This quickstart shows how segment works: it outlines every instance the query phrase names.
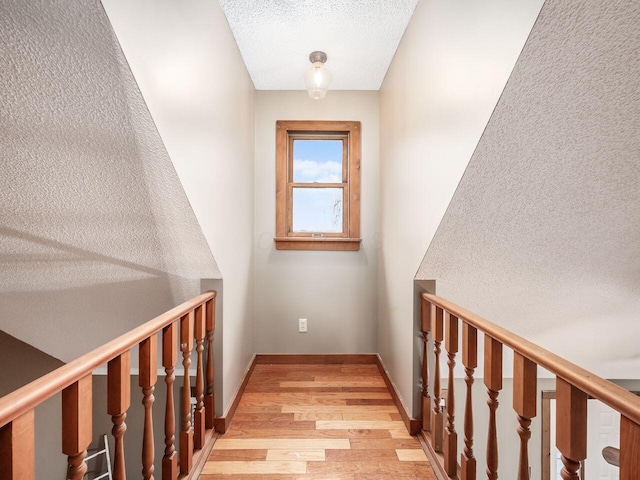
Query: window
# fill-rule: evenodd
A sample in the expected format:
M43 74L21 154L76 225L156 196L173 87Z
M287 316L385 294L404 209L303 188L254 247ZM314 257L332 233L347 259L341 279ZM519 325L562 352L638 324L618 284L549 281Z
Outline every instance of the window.
M276 248L282 250L344 250L357 251L360 247L360 122L326 121L278 121L276 127Z

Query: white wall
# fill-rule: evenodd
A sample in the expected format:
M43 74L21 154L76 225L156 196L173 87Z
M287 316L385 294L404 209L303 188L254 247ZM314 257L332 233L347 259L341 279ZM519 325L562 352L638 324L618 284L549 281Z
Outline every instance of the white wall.
M542 0L459 1L423 0L417 6L380 91L380 188L382 246L379 257L379 351L405 402L411 405L415 363L413 350L409 346L414 344L413 278L505 84L542 4Z
M254 89L226 20L217 2L197 0L179 2L149 0L132 2L104 0L104 5L124 52L211 250L217 259L224 283L223 313L218 333L223 335L223 405L226 410L253 353L253 291L254 143Z
M357 353L377 351L377 309L376 294L378 259L378 92L330 91L322 101L311 100L305 92L258 91L256 96L255 247L255 349L261 353ZM275 124L277 120L353 120L362 122L361 203L361 249L357 252L305 251L276 251L273 239L275 231ZM308 333L298 333L298 318L308 318Z

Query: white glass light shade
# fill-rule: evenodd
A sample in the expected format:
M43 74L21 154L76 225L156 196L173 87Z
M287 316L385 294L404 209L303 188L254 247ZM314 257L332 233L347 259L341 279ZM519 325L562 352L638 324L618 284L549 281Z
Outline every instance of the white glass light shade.
M304 73L304 77L308 92L310 97L314 99L321 99L325 97L332 78L332 74L324 65L324 61L326 61L326 56L323 52L313 52L310 57L312 64ZM322 53L323 57L322 58L312 56L315 54L319 54Z

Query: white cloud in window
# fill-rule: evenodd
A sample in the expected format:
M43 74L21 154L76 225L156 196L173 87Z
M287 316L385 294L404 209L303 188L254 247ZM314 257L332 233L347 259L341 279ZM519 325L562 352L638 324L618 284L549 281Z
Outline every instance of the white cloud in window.
M294 181L299 182L337 183L342 183L342 164L334 161L319 162L311 160L306 160L294 159Z
M343 213L342 200L343 192L341 188L323 188L293 187L293 232L320 232L337 233L342 232Z

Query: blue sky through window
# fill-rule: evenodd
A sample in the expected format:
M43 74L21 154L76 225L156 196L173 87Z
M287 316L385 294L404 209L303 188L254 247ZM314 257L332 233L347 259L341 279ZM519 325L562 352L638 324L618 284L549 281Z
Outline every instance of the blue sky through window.
M308 188L294 187L293 194L292 228L294 232L308 232L341 233L343 229L343 188ZM297 183L342 183L343 167L343 140L319 140L294 140L293 155L293 181Z
M343 144L342 140L294 140L293 155L293 182L342 183L342 170Z
M305 232L341 233L343 229L343 219L342 202L343 188L307 188L293 187L293 231L298 233Z

